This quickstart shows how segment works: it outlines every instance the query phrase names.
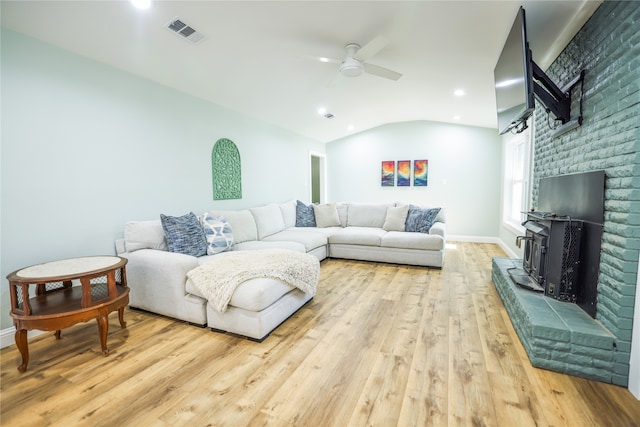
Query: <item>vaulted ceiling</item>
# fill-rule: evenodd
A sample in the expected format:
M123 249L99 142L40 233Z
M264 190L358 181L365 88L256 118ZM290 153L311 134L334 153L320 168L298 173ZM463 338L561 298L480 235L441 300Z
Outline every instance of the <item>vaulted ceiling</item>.
M167 1L152 0L150 9L138 10L129 1L5 1L0 2L2 26L242 113L324 142L387 123L415 120L428 120L496 128L493 69L519 6L526 9L528 35L534 59L543 69L550 64L596 9L602 0L530 1ZM322 63L320 57L344 59L346 43L367 46L370 42L368 62L403 74L397 81L366 73L355 78L339 75L339 63ZM205 38L195 43L166 28L178 18ZM317 112L323 108L334 117L329 119ZM453 94L459 88L465 92L461 97Z

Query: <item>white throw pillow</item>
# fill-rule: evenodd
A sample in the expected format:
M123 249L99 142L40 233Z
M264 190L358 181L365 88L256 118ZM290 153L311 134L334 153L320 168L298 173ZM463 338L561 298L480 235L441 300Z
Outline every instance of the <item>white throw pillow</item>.
M209 212L204 212L202 219L202 224L207 242L207 255L214 255L230 249L234 243L233 233L230 224L222 217L212 216Z
M387 210L385 221L383 225L383 229L387 231L405 231L405 223L409 208L408 204L395 207L388 207Z
M125 248L127 252L131 252L142 249L153 249L167 251L168 249L163 228L160 220L150 220L148 221L130 221L125 224L124 234Z
M316 226L320 228L339 226L341 226L340 218L339 217L337 208L335 204L324 204L322 205L312 205L315 214Z

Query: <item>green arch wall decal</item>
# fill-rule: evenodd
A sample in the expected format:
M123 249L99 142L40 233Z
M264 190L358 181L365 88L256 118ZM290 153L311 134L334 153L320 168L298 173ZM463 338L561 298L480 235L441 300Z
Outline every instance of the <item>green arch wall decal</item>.
M241 176L241 162L239 152L235 144L230 139L222 138L215 143L212 152L212 163L213 197L214 200L236 199L242 199Z

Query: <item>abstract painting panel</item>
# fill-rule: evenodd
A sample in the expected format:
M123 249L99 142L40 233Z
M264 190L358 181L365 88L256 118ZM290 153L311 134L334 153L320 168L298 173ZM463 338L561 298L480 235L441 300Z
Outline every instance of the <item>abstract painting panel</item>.
M381 176L381 186L385 187L386 186L394 186L395 174L395 161L382 161Z
M428 182L428 160L414 160L414 186L418 187L419 186L427 186Z
M410 186L411 178L411 160L402 160L397 162L397 186Z

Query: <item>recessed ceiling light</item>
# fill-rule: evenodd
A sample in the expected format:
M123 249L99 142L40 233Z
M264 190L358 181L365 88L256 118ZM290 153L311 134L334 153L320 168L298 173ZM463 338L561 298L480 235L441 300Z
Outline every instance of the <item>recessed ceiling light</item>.
M323 115L326 114L327 110L327 109L323 107L319 107L317 111L319 115Z
M146 9L150 8L151 4L151 0L131 0L131 2L133 5L135 7L139 9Z
M462 118L458 115L456 115L452 117L454 118L452 119L456 120L460 120Z
M462 89L458 89L454 91L454 95L460 97L465 95L465 91Z
M322 62L326 63L330 62L330 59L326 57L321 57L318 59Z
M354 130L354 126L353 125L349 125L347 128L347 130L351 131Z

